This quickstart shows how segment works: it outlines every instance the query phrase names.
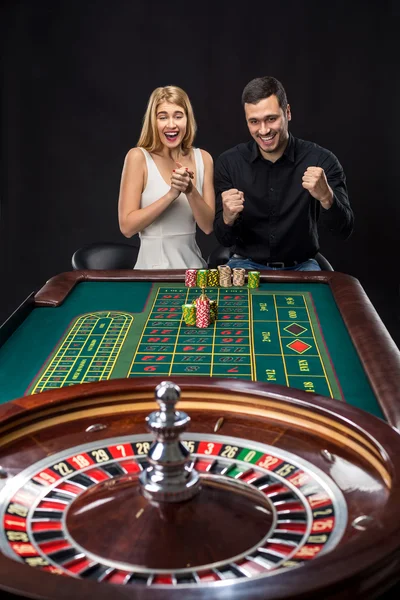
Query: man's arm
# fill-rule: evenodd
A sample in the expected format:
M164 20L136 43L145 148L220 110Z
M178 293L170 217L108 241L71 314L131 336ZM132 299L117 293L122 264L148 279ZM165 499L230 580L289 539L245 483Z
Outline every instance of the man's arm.
M219 157L216 164L215 172L216 212L214 222L214 232L218 241L224 246L228 247L235 244L238 234L240 221L239 216L243 209L243 204L244 200L243 193L233 187L233 184L228 170Z
M342 167L338 160L333 154L329 152L320 165L323 171L329 192L325 195L323 191L318 199L321 206L319 220L323 226L335 235L343 239L347 239L353 231L354 215L349 201L345 175Z

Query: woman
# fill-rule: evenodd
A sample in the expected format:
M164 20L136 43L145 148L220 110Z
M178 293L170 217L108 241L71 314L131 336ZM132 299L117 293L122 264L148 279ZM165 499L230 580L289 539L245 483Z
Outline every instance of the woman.
M205 151L192 147L196 129L196 125L192 108L187 94L179 87L169 86L155 89L150 97L144 118L142 131L136 148L131 149L126 156L122 174L119 201L119 221L121 232L128 238L139 232L141 245L135 269L173 269L200 268L206 265L195 239L196 223L206 235L212 231L215 211L215 200L213 184L213 164L211 156Z

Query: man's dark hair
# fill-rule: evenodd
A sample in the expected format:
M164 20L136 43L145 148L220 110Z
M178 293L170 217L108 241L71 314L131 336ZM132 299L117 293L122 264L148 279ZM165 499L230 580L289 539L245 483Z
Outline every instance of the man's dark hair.
M282 84L276 78L269 76L263 76L265 77L256 78L250 81L245 87L242 94L242 104L248 103L251 104L256 104L260 101L273 95L277 96L279 104L283 111L286 111L287 105L288 104L285 90Z

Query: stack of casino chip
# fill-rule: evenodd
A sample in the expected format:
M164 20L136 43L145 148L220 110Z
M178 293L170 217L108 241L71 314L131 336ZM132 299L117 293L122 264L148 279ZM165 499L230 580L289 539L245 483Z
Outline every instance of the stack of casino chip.
M184 321L186 325L192 326L196 325L196 305L193 303L189 304L186 304L182 305L183 317Z
M219 274L217 269L212 269L208 271L207 282L207 287L218 287L219 283Z
M207 287L208 271L207 269L202 269L197 271L197 287L199 287L203 288Z
M210 300L210 322L211 324L215 322L217 320L218 316L218 305L216 300L212 300L211 302Z
M197 281L197 270L195 269L187 269L185 275L185 286L188 287L196 287Z
M249 271L248 274L248 288L257 288L259 287L260 279L260 272L258 271Z
M200 328L207 328L210 324L210 302L208 298L207 298L204 293L196 300L196 326Z
M245 278L246 272L244 268L233 268L233 275L232 279L233 283L233 286L244 286L245 282Z
M231 273L231 268L227 265L220 265L218 266L219 276L219 283L220 287L230 287L232 286Z

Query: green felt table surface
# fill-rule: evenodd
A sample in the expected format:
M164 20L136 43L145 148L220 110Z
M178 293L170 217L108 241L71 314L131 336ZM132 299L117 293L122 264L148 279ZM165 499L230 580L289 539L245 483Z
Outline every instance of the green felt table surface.
M182 283L139 281L85 281L77 284L59 307L35 307L0 348L0 403L32 393L77 319L87 319L86 331L95 323L101 328L114 317L116 334L120 335L117 355L108 364L103 378L126 377L160 374L169 377L179 374L233 377L273 382L306 390L308 381L310 391L342 400L382 418L383 414L329 286L318 283L261 283L259 289L235 288L207 288L206 292L210 299L218 299L219 319L207 329L189 328L182 322L181 304L198 296L201 290L185 288ZM84 372L81 350L85 340L79 339L77 345L77 358L73 368L81 367L66 383L85 381L78 374ZM239 322L243 334L241 346L242 357L234 351L238 346L226 331L235 332ZM168 330L167 336L150 338L159 323ZM164 316L172 306L175 313L169 321ZM197 339L202 340L203 358L198 350ZM49 386L60 387L60 379L56 378ZM97 364L106 364L107 357L104 353L103 361ZM231 351L228 340L233 340ZM94 353L88 346L85 351Z

